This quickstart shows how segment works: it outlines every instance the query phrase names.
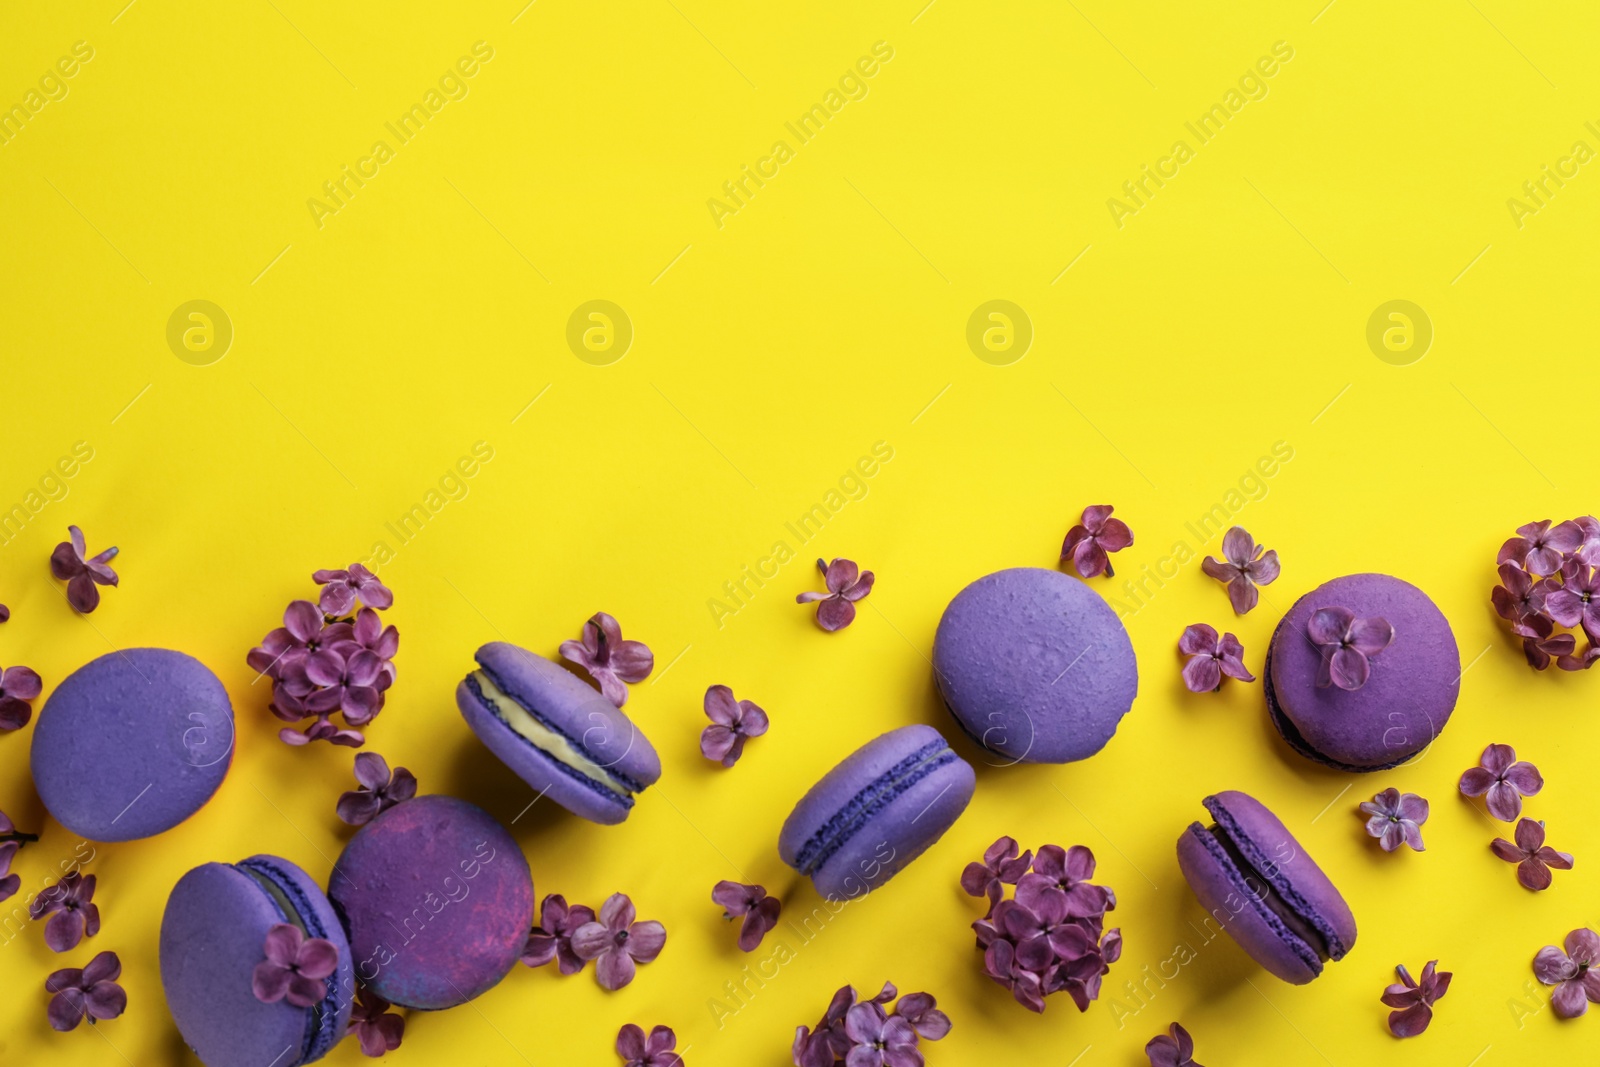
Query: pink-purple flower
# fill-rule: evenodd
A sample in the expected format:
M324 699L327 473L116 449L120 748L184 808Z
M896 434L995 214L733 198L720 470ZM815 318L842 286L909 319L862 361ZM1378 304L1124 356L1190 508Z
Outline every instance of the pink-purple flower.
M1369 835L1378 839L1384 851L1393 852L1404 844L1419 852L1425 850L1419 826L1428 819L1429 805L1425 799L1413 793L1403 793L1391 787L1375 795L1372 801L1359 804L1359 810L1367 816L1366 830Z
M1414 979L1403 965L1397 965L1396 973L1401 981L1388 985L1380 999L1383 1004L1394 1009L1389 1015L1388 1024L1392 1033L1399 1038L1414 1037L1424 1032L1431 1022L1434 1004L1445 996L1453 976L1451 972L1437 972L1437 959L1426 964L1419 979Z
M353 826L360 826L370 821L385 810L416 795L418 784L413 774L404 767L395 768L392 774L385 758L374 752L361 752L354 757L354 773L359 785L359 789L343 792L336 805L336 813L343 822Z
M586 923L572 934L572 948L583 961L596 961L597 979L602 988L612 992L629 984L636 975L636 963L649 963L656 959L664 946L667 934L662 923L655 921L636 921L636 909L625 894L615 893L602 905L597 920Z
M86 1018L91 1024L118 1017L127 1009L126 993L117 982L121 971L120 960L115 952L106 951L98 954L83 968L66 968L53 971L45 981L45 990L52 995L47 1011L50 1026L57 1031L72 1031Z
M118 586L118 575L109 565L109 561L117 556L119 549L115 547L107 549L92 557L86 557L86 542L82 531L76 525L68 525L70 541L58 543L49 559L52 573L57 580L67 582L67 597L73 608L84 615L93 612L99 604L101 597L98 586Z
M1200 693L1218 691L1225 676L1244 681L1255 681L1254 677L1245 666L1242 659L1244 647L1232 632L1221 635L1209 624L1197 623L1188 626L1181 636L1178 645L1179 652L1188 657L1182 672L1184 684L1191 692Z
M1108 577L1115 575L1108 555L1133 545L1133 532L1123 521L1112 517L1114 509L1111 505L1092 505L1083 510L1080 522L1071 527L1064 540L1061 552L1061 563L1069 562L1081 577L1087 579L1103 574Z
M676 1035L670 1027L656 1025L647 1036L641 1027L631 1023L623 1026L619 1031L615 1045L616 1052L624 1062L624 1067L686 1067L686 1063L676 1051Z
M1015 885L1031 868L1033 857L1032 851L1019 852L1019 845L1015 839L1007 835L1000 838L986 850L981 861L970 862L963 871L960 880L961 887L969 896L987 898L990 907L984 918L992 914L995 907L1003 898L1005 885Z
M1202 570L1210 577L1226 583L1230 601L1236 614L1244 615L1257 605L1259 598L1258 586L1270 584L1279 576L1280 566L1276 550L1263 550L1243 527L1235 526L1226 531L1222 543L1223 560L1208 557L1201 562Z
M364 1055L377 1058L401 1046L406 1022L400 1014L390 1012L391 1003L380 997L364 984L358 988L352 1008L348 1033L354 1034Z
M307 938L300 928L290 923L278 923L269 928L263 946L264 959L256 965L252 973L252 992L262 1003L275 1003L283 999L295 1007L310 1008L320 1004L328 994L326 980L334 973L338 962L338 950L330 941L320 938Z
M1526 525L1502 547L1496 559L1501 583L1492 590L1491 599L1498 614L1508 621L1514 634L1522 641L1525 658L1534 669L1543 670L1554 664L1566 671L1586 670L1600 660L1600 521L1591 515L1553 525L1547 520ZM1577 641L1581 634L1587 645L1580 651ZM1557 632L1562 628L1576 628L1575 632Z
M763 709L749 700L737 700L728 685L713 685L706 690L703 703L704 711L712 723L702 731L700 742L701 753L708 759L720 762L726 768L731 768L741 757L746 740L765 734L769 727L769 718Z
M100 926L99 908L93 901L97 877L74 870L65 874L58 882L42 891L29 905L30 917L36 921L49 916L44 935L47 944L54 952L65 952L77 946L84 937L91 937L98 933Z
M531 931L520 957L520 962L529 967L540 967L556 959L560 974L568 976L580 973L587 961L577 953L572 944L572 936L586 925L597 921L593 908L580 904L569 905L561 894L546 895L542 903L540 921Z
M1549 591L1545 599L1546 612L1557 624L1567 627L1580 627L1591 642L1600 641L1600 570L1574 562L1568 570L1563 571L1561 584Z
M1533 575L1544 576L1554 574L1561 566L1565 556L1578 550L1584 544L1584 530L1576 521L1570 520L1552 526L1552 520L1543 520L1518 527L1518 536L1510 539L1503 544L1498 555L1497 563L1514 562Z
M1169 1027L1169 1032L1152 1037L1145 1046L1145 1053L1151 1067L1204 1067L1192 1058L1194 1047L1191 1036L1181 1024L1174 1022Z
M1345 691L1358 690L1367 682L1371 671L1370 659L1383 651L1394 639L1394 629L1388 621L1380 617L1357 617L1342 605L1316 609L1307 626L1307 635L1322 653L1316 685L1323 688L1333 685Z
M322 612L332 616L342 616L350 613L358 601L374 609L386 609L393 605L393 593L368 568L359 563L352 563L344 570L320 569L313 573L313 580L322 587L319 597Z
M26 666L15 666L0 670L0 731L13 731L29 723L32 714L31 701L37 698L42 690L42 680L36 672Z
M25 844L38 841L38 835L17 830L9 816L0 810L0 902L8 899L16 894L21 884L20 876L10 872L10 866L16 854Z
M652 651L642 642L622 639L619 621L606 612L597 612L585 623L579 640L567 640L558 648L562 656L587 671L597 681L603 696L620 709L628 699L627 683L642 682L653 670L654 660Z
M1538 951L1533 962L1534 974L1542 984L1556 987L1550 1001L1559 1017L1569 1019L1585 1014L1591 1001L1600 1005L1600 935L1591 929L1581 928L1570 931L1564 941L1564 950L1550 944Z
M730 922L739 917L743 919L738 940L739 948L745 952L754 951L769 931L775 928L781 912L781 900L768 895L764 887L758 884L749 885L722 879L713 888L710 898L724 909L724 918Z
M1495 839L1490 846L1495 855L1508 862L1517 863L1518 882L1531 891L1542 891L1552 884L1551 870L1571 870L1575 862L1571 854L1560 852L1545 844L1546 833L1543 822L1522 818L1514 830L1515 844L1502 838Z
M1509 745L1491 744L1483 752L1479 766L1470 768L1460 776L1459 791L1469 797L1484 796L1489 813L1503 822L1515 822L1521 813L1523 797L1536 795L1544 787L1544 781L1536 766L1529 762L1517 760L1515 750Z
M817 569L822 575L828 592L806 592L796 596L797 603L818 602L815 620L823 630L830 632L840 630L854 621L856 614L855 603L865 598L872 590L875 578L873 571L860 571L856 563L848 559L836 558L826 564L820 557L816 562Z

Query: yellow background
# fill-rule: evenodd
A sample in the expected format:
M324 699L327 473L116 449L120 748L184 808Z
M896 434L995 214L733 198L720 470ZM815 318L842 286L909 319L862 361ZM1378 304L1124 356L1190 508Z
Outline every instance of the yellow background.
M607 1064L626 1021L675 1027L690 1064L786 1065L794 1025L813 1023L839 984L933 991L955 1021L947 1041L926 1047L931 1063L1137 1064L1149 1037L1182 1020L1205 1063L1569 1063L1594 1047L1597 1023L1543 1012L1518 1025L1532 954L1600 916L1600 825L1593 819L1596 676L1537 675L1489 609L1495 549L1516 524L1591 512L1594 237L1600 220L1592 163L1519 228L1507 210L1524 183L1577 142L1597 143L1596 19L1588 5L1445 1L1208 5L989 4L965 0L759 7L706 0L366 5L108 1L9 7L0 37L0 103L19 102L75 41L95 55L0 153L4 506L23 502L61 455L87 441L95 457L0 550L0 664L28 663L45 676L46 695L69 671L112 648L158 644L190 651L227 684L240 724L233 771L210 805L160 838L99 848L103 930L57 957L35 927L0 944L0 1060L140 1066L188 1061L160 995L156 946L161 906L189 866L280 852L323 879L349 832L332 813L351 780L349 750L279 743L244 657L293 598L310 595L309 572L368 557L387 541L400 676L370 747L511 823L532 795L464 730L451 699L478 643L503 636L545 653L608 609L658 656L628 705L666 766L631 819L602 829L541 803L515 823L539 892L598 905L613 890L668 925L661 959L611 995L594 983L520 968L471 1006L410 1014L403 1062ZM774 853L781 818L836 759L881 731L919 720L947 727L926 656L947 600L968 580L1013 565L1054 566L1061 537L1085 504L1109 502L1138 541L1094 587L1110 597L1177 543L1217 552L1184 525L1224 499L1280 440L1294 450L1237 516L1263 543L1280 550L1284 575L1242 620L1192 558L1128 620L1141 665L1140 693L1103 754L1075 766L980 767L978 796L948 836L885 889L800 946L792 931L745 958L707 895L721 878L757 881L801 915L818 903ZM1354 570L1388 570L1428 590L1454 624L1465 665L1460 704L1449 730L1415 766L1355 779L1313 767L1287 751L1267 724L1258 684L1193 697L1180 687L1175 642L1186 623L1206 620L1239 634L1257 671L1276 617L1304 590ZM1359 920L1359 944L1311 986L1272 980L1225 939L1135 1001L1122 988L1160 965L1203 916L1177 871L1172 845L1208 791L1241 788L1270 803L1345 891ZM956 877L996 837L1087 845L1118 894L1127 952L1081 1017L1064 996L1033 1017L982 976ZM1503 829L1455 792L1455 779L1491 740L1514 744L1550 784L1528 809L1578 867L1534 896L1487 842ZM115 948L124 961L128 1014L63 1036L45 1026L44 975ZM27 889L37 889L76 840L43 812L26 776L31 728L0 738L0 803L24 827L42 830L15 862ZM89 619L72 613L46 568L68 522L117 545L122 583ZM701 693L725 682L771 713L742 762L725 772L700 757ZM794 594L818 586L810 557L847 555L879 575L856 625L831 636ZM1427 853L1383 855L1354 806L1382 786L1418 791L1433 801ZM1456 973L1431 1030L1402 1045L1377 999L1397 962ZM564 341L569 314L592 298L625 307L636 331L631 350L610 367L577 360ZM1436 329L1431 352L1410 367L1380 361L1364 341L1373 308L1406 298L1425 308ZM981 362L965 342L971 310L991 298L1022 306L1036 332L1020 362ZM230 315L236 336L225 359L194 367L166 345L168 315L206 298ZM894 52L855 99L805 146L784 130L880 40ZM383 127L419 100L475 41L493 47L493 59L404 146ZM480 440L494 458L403 547L386 529ZM1209 145L1185 130L1280 40L1295 53ZM820 501L877 441L894 454L809 545L783 526ZM1180 138L1196 157L1121 229L1105 203ZM721 229L705 202L781 138L795 157ZM318 229L306 204L380 138L396 158ZM797 957L719 1029L711 1000L786 938ZM799 552L720 627L707 603L784 538Z

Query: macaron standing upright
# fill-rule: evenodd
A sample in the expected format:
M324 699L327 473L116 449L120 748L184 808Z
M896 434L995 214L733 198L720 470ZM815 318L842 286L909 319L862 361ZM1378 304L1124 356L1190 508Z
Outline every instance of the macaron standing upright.
M895 729L869 742L829 771L797 804L780 830L779 853L784 862L810 878L819 894L830 900L853 899L881 886L935 843L964 811L974 793L976 781L972 767L951 749L940 732L924 724Z
M40 712L31 743L31 771L38 793L50 813L73 833L96 842L120 842L148 837L171 829L199 810L218 789L230 767L234 738L233 710L223 684L203 663L181 652L154 648L136 648L107 653L72 672L54 690Z
M162 919L159 942L161 978L167 1004L185 1042L207 1067L297 1067L321 1059L347 1032L355 988L350 947L337 915L321 889L301 868L282 858L259 854L233 864L209 862L186 873L171 891ZM253 989L254 969L266 959L267 932L282 922L296 927L306 939L318 938L332 943L339 957L334 972L324 980L326 996L314 1007L297 1007L286 998L265 1004Z
M1038 568L1013 568L986 575L962 589L946 608L935 635L933 661L938 687L954 719L972 740L998 759L1010 762L1064 763L1090 757L1105 746L1132 705L1138 686L1137 664L1130 639L1115 611L1083 582L1056 571Z
M1397 767L1428 747L1448 723L1459 696L1463 665L1449 621L1422 590L1398 578L1373 572L1335 578L1299 598L1277 626L1267 652L1263 684L1271 721L1292 749L1309 759L1342 771L1367 772Z
M451 796L427 795L406 800L382 812L353 836L334 865L327 894L348 931L356 978L383 999L410 1008L436 1010L463 1004L498 984L516 962L532 927L533 886L528 865L514 839L484 810Z
M570 672L545 657L506 642L492 642L479 648L475 657L479 666L457 686L457 706L472 731L496 756L531 787L573 813L603 825L624 822L640 794L661 776L660 758L646 737L623 712Z
M1206 797L1202 802L1215 821L1208 827L1197 821L1186 829L1176 845L1179 865L1194 894L1220 928L1226 930L1251 958L1286 983L1305 984L1320 976L1326 962L1342 959L1355 944L1357 929L1354 916L1339 891L1273 813L1253 797L1235 790Z

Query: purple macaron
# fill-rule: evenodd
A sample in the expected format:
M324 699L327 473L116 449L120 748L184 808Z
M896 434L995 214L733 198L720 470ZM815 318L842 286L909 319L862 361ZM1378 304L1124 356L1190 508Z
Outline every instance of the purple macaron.
M648 740L624 713L570 672L546 658L506 642L490 642L476 652L479 667L456 688L457 705L470 728L496 756L529 785L573 813L600 824L615 824L626 820L638 794L661 777L660 759Z
M1321 974L1326 961L1342 959L1354 945L1357 933L1355 920L1343 897L1275 815L1254 798L1234 790L1207 797L1203 802L1215 822L1209 828L1196 821L1181 836L1176 847L1180 867L1193 892L1221 929L1225 929L1250 957L1280 979L1295 984L1306 984Z
M881 886L938 840L966 808L975 790L975 772L931 726L915 725L894 730L867 743L826 774L797 804L780 831L779 850L782 861L810 878L820 895L829 900L853 899Z
M1129 636L1113 609L1086 584L1056 571L1037 568L1014 568L993 573L968 585L948 605L936 631L933 660L938 686L953 717L970 738L992 754L1010 762L1063 763L1087 758L1103 748L1132 704L1138 689L1137 665Z
M319 1060L346 1034L355 987L350 948L337 916L322 890L298 866L275 856L257 855L234 864L208 863L187 872L172 890L162 920L159 943L160 970L166 1002L185 1042L207 1067L294 1067ZM330 941L339 955L336 969L324 982L325 998L313 1007L298 1007L284 998L269 1004L256 997L253 984L254 969L265 960L267 931L281 922L297 927L304 938Z
M532 926L533 888L529 867L516 842L490 815L470 803L444 795L424 795L399 803L363 826L347 844L330 877L328 896L343 919L350 941L356 977L383 999L406 1007L431 1010L453 1007L477 997L498 983L516 963Z
M1290 747L1310 759L1339 770L1361 772L1394 768L1427 748L1445 727L1458 699L1462 669L1458 648L1448 621L1427 595L1411 584L1387 575L1370 573L1335 578L1300 598L1277 626L1265 660L1264 692L1271 719ZM1360 619L1384 619L1394 631L1388 646L1366 658L1369 674L1359 688L1348 690L1324 681L1322 648L1312 641L1312 616L1321 609L1341 609Z
M202 662L180 652L139 647L105 654L73 672L57 686L40 712L31 743L31 770L39 796L52 815L70 831L93 842L118 842L148 837L172 828L200 809L218 789L230 766L234 736L233 710L223 684Z

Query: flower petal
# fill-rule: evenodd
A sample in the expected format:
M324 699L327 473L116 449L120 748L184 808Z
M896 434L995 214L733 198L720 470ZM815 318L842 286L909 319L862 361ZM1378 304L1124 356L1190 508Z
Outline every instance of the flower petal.
M1354 614L1341 606L1316 609L1307 625L1307 635L1314 644L1321 646L1341 644L1349 627L1354 620Z
M1216 658L1206 655L1198 655L1190 658L1182 670L1182 677L1185 685L1191 692L1200 693L1212 692L1220 686L1222 675L1220 664Z
M84 992L76 988L67 988L56 994L49 1003L47 1013L49 1024L55 1030L65 1032L76 1028L82 1020L86 1009Z
M1259 592L1248 576L1242 574L1229 582L1227 589L1231 606L1237 615L1245 615L1256 606L1259 600Z
M1187 655L1209 655L1216 651L1218 644L1218 634L1214 628L1204 622L1188 625L1181 636L1178 646L1180 652Z
M627 946L629 954L642 963L649 963L656 959L664 947L667 937L667 933L663 924L657 921L645 921L633 924L630 929L630 936Z
M609 991L615 991L631 983L636 974L636 967L632 957L625 951L607 951L598 958L597 969L597 978L601 987Z
M1543 788L1544 779L1534 764L1526 762L1516 762L1502 773L1502 779L1524 796L1533 796Z
M252 973L252 990L257 999L264 1003L275 1003L283 999L288 992L293 973L285 968L264 960L256 965Z
M739 707L731 688L725 685L717 684L709 687L706 691L703 702L704 712L711 721L726 727L734 725L739 716Z
M1387 620L1379 617L1358 618L1351 624L1347 637L1351 647L1368 656L1373 656L1387 648L1394 638L1394 628Z
M1365 684L1370 674L1370 665L1365 655L1353 648L1342 647L1335 651L1329 662L1330 677L1334 685L1345 691L1356 691Z
M1395 1037L1406 1038L1417 1036L1426 1030L1432 1019L1432 1009L1428 1005L1419 1003L1402 1011L1392 1012L1389 1018L1389 1026Z
M816 621L823 630L833 632L848 626L854 619L857 613L854 604L847 600L835 597L824 601L819 604L816 614Z

